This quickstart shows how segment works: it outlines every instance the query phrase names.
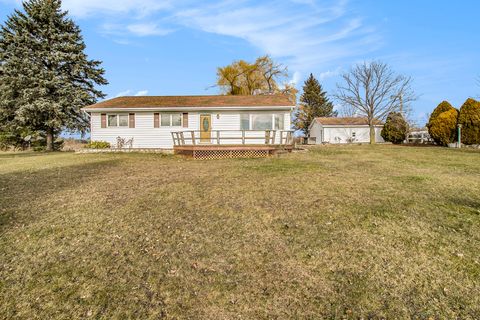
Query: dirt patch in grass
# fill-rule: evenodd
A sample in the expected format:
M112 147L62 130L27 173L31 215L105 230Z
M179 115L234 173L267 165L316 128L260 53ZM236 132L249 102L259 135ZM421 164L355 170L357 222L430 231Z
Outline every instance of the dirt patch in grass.
M278 318L450 318L475 319L480 317L480 153L448 149L387 146L344 146L313 148L307 153L293 154L279 158L208 161L189 161L178 157L147 154L0 154L0 314L5 318L35 319L58 318L140 318L144 319L173 318L227 319Z

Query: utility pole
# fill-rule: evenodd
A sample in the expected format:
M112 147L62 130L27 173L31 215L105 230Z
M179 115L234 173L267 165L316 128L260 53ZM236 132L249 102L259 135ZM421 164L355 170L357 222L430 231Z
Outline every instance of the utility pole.
M461 148L461 132L462 124L458 124L458 146L456 147Z
M392 96L390 97L393 99L394 99L398 98L399 100L399 110L402 115L403 116L404 116L403 111L403 95L401 91L398 95Z

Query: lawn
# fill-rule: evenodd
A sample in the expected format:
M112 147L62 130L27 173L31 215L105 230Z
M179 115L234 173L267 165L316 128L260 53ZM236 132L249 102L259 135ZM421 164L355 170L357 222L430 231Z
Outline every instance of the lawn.
M279 158L207 161L193 161L174 156L144 154L0 153L0 317L24 319L142 319L175 318L206 319L391 318L480 319L480 152L429 147L384 146L320 147L305 153L285 155Z

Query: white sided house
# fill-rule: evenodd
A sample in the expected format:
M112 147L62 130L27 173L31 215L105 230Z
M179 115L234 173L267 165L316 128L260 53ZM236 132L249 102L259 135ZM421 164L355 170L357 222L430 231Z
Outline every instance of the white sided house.
M173 149L175 133L182 132L181 139L188 139L190 134L195 135L196 144L208 144L212 143L227 144L243 144L246 140L250 144L264 144L266 132L275 136L268 142L278 143L281 134L286 131L290 131L291 121L291 114L295 106L286 95L267 95L237 96L218 95L214 96L162 96L120 97L98 103L83 109L90 115L91 125L91 141L106 141L115 147L118 137L132 142L131 147L145 149ZM252 138L259 134L259 139Z
M309 143L314 144L323 144L327 143L334 144L357 143L368 143L370 140L370 130L367 119L362 117L320 117L313 120L309 128ZM380 121L376 121L375 130L375 134L376 142L384 142L384 141L380 134L383 127L383 125Z

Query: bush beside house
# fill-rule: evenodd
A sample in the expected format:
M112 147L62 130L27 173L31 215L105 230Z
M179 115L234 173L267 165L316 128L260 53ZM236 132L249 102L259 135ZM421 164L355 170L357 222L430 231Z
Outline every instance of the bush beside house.
M85 145L85 148L90 149L107 149L111 148L111 144L109 142L103 141L92 141Z

